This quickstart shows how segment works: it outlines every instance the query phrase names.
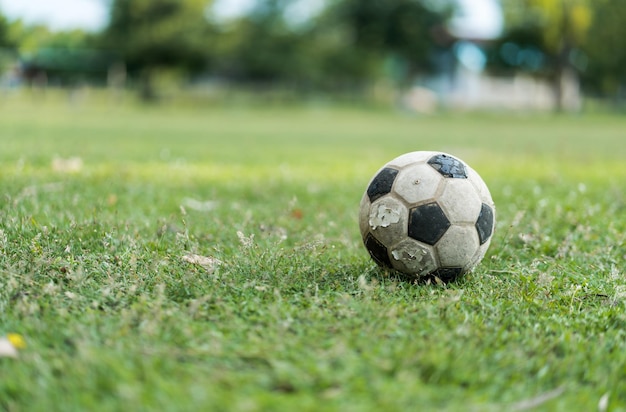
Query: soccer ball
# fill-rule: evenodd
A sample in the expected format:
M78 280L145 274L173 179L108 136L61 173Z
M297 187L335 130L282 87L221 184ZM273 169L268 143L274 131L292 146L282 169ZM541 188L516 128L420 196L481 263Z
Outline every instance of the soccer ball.
M456 157L440 152L417 151L402 155L385 164L371 180L360 203L359 223L364 245L377 265L419 278L434 276L445 282L451 281L474 268L483 258L490 244L495 224L495 207L488 188L477 172Z

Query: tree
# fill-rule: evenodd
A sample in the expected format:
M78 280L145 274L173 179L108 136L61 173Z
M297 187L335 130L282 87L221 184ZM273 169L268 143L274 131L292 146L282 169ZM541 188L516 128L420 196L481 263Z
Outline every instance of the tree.
M179 69L185 72L193 72L203 69L208 61L207 45L211 40L211 30L205 15L205 10L208 5L207 0L112 0L109 23L103 34L103 44L119 53L123 59L129 72L141 79L141 94L147 100L155 97L153 78L157 70L164 68Z
M593 15L593 8L589 0L509 0L504 3L510 29L504 37L504 42L515 43L522 38L529 44L515 44L519 46L531 47L540 51L546 56L545 63L546 73L553 86L556 109L563 110L567 104L565 90L566 81L573 78L576 83L578 78L580 51L588 37Z
M0 76L3 74L7 66L11 65L15 57L14 54L14 43L10 36L10 27L9 23L6 18L0 14Z
M258 0L248 14L234 21L218 22L220 32L217 39L218 58L215 65L218 75L237 81L259 84L275 84L280 83L303 90L319 89L352 93L361 91L376 78L391 74L384 71L391 66L396 69L394 78L402 84L410 81L415 73L427 71L432 68L431 58L437 46L433 44L434 31L444 26L445 13L426 7L427 0L326 0L324 8L302 20L295 21L289 11L301 4L303 0Z
M220 32L217 37L216 74L222 77L239 82L263 87L281 85L302 92L313 90L331 90L336 93L340 89L347 89L351 92L353 87L363 76L365 64L356 55L342 24L325 8L295 19L291 11L303 2L299 0L257 0L254 7L245 15L235 20L218 22Z
M598 93L619 97L620 90L623 94L626 83L626 50L623 46L623 41L626 37L626 3L622 0L601 0L594 3L594 10L595 16L583 48L588 58L588 68L584 75L584 79L589 88Z
M398 77L400 82L410 81L415 74L421 72L427 72L433 69L432 58L435 51L439 46L436 41L436 33L441 31L447 18L446 10L440 11L429 8L427 2L416 0L344 0L336 3L335 8L332 12L337 16L338 21L345 25L352 43L351 47L355 48L365 63L372 60L379 60L392 57L405 69Z
M294 81L300 77L300 69L298 61L307 51L301 44L302 33L290 27L284 17L283 10L292 0L259 0L250 12L235 21L220 25L219 46L219 61L217 65L217 71L220 75L237 81L249 83L286 82Z
M3 48L11 46L9 36L9 23L6 18L2 15L0 13L0 48Z
M11 61L20 60L21 75L27 82L31 82L35 79L46 79L44 83L52 82L66 85L86 80L95 81L102 81L106 76L108 56L98 50L93 49L94 35L81 30L53 31L43 25L28 25L20 20L14 20L8 24L6 37L9 51L4 53Z

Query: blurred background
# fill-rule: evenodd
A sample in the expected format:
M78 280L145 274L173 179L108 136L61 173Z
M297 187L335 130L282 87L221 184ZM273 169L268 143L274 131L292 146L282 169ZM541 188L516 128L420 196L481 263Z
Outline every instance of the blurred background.
M131 96L147 102L190 101L220 102L230 99L248 99L264 102L306 100L364 102L397 106L420 114L443 110L525 110L574 112L599 107L623 110L626 106L626 47L620 44L626 37L626 1L622 0L61 0L0 0L0 97L29 90L58 90L72 92L105 91L122 97Z

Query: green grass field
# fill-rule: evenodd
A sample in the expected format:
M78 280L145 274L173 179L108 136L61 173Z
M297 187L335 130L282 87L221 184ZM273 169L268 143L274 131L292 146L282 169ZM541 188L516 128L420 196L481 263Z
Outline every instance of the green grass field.
M0 358L0 411L162 410L167 411L373 411L402 410L501 411L505 410L626 411L626 118L603 115L583 116L454 114L420 117L377 109L314 106L249 108L237 107L143 107L100 102L77 106L48 96L44 99L5 98L0 103L0 335L20 333L27 343L17 359ZM490 188L499 213L496 233L486 258L474 272L449 285L411 284L376 268L361 243L357 221L359 199L373 173L392 157L413 150L442 150L458 155L480 173ZM194 255L212 259L194 262Z

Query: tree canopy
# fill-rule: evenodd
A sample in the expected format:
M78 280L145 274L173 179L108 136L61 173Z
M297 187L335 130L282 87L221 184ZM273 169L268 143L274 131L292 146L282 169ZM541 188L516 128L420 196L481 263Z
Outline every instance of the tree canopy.
M42 26L28 26L19 21L9 21L0 15L0 48L15 50L27 61L37 55L50 54L50 49L75 50L100 50L124 63L130 78L142 85L146 96L151 95L153 75L165 69L185 74L203 74L238 83L267 85L284 84L302 89L339 90L343 88L360 88L382 78L392 79L400 86L411 84L417 75L438 70L435 61L454 46L455 37L446 32L446 24L453 11L454 1L414 0L325 0L324 7L300 20L294 18L293 10L301 6L302 0L257 0L248 12L233 19L221 20L211 14L214 1L208 0L106 0L110 8L110 19L103 32L91 34L80 31L53 32ZM626 63L626 53L620 43L626 36L626 3L622 0L501 0L506 16L506 32L492 48L494 69L507 68L511 71L527 71L551 80L558 100L563 77L568 73L578 73L587 89L599 93L616 95L626 84L623 68Z
M0 15L0 47L6 47L11 45L9 39L9 22L4 16Z
M597 93L613 96L617 96L621 93L626 95L626 49L623 44L626 37L626 8L624 0L599 0L594 9L594 17L587 36L582 45L584 51L586 55L587 69L583 74L583 79L590 90Z
M501 41L506 48L502 50L505 60L517 69L541 72L551 81L554 91L556 107L560 109L567 104L565 90L567 78L576 77L583 68L582 47L588 38L594 12L594 5L588 0L507 0L504 7L507 12L508 28Z
M164 67L171 68L176 67L191 71L196 71L204 69L208 58L207 47L211 40L209 26L205 17L206 0L112 0L109 23L102 36L101 41L104 46L119 53L129 72L141 78L143 85L142 89L145 97L150 98L154 92L152 82L154 70Z
M446 14L429 9L424 2L412 0L389 0L384 2L376 0L345 0L337 3L331 11L339 23L345 26L352 44L350 46L362 55L378 61L387 58L395 59L404 69L397 76L399 81L406 81L418 72L427 72L433 69L432 60L435 49L445 45L437 43L435 33L443 27L446 18Z

